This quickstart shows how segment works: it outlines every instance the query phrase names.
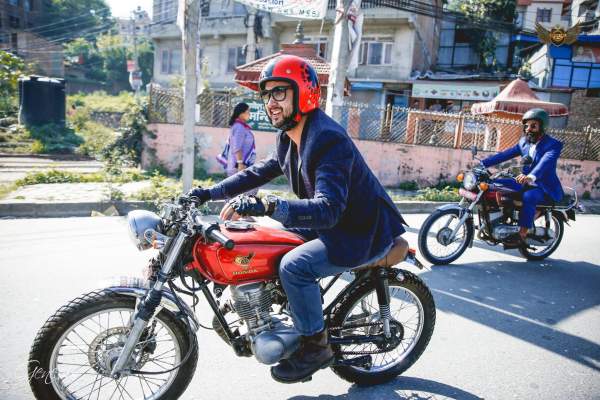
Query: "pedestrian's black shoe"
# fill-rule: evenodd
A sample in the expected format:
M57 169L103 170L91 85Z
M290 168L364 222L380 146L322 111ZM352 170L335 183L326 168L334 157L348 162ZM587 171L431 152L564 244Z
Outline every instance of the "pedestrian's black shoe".
M503 244L504 244L504 248L505 250L522 248L523 247L527 247L527 245L519 233L513 233L504 239Z
M293 353L289 359L281 360L279 364L271 368L271 376L277 381L283 383L291 383L302 382L310 380L313 374L319 370L329 367L334 362L334 354L332 349L328 342L327 329L311 336L301 336L299 348Z

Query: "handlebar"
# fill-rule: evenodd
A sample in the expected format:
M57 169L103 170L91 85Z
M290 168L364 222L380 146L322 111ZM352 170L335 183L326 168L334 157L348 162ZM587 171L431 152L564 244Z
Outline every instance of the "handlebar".
M231 250L236 246L233 240L225 236L219 229L218 224L212 224L210 228L206 231L205 235L215 241L219 243L228 250Z
M220 230L218 223L207 223L203 221L199 215L194 215L194 222L196 226L200 227L202 233L206 238L218 243L219 243L228 250L232 250L235 246L235 242L231 239L224 235Z

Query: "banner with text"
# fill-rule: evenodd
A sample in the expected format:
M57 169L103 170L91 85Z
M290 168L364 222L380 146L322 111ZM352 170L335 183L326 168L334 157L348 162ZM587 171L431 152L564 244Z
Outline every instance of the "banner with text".
M328 0L236 0L236 1L263 11L280 14L286 16L294 18L313 19L324 19L327 10Z

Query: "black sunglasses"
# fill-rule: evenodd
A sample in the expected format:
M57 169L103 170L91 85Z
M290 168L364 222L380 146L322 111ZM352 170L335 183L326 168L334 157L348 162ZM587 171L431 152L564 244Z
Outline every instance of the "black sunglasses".
M280 102L285 100L287 91L292 86L286 85L288 86L276 86L269 90L262 90L260 93L263 102L266 104L270 101L271 97L276 101Z

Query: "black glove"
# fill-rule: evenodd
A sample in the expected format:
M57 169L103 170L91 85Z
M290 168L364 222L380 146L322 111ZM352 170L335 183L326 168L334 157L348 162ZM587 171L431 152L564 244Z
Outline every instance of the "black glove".
M261 216L270 215L273 213L276 202L272 195L261 199L255 196L241 195L231 200L230 205L235 211L238 214L242 216Z
M196 197L202 203L204 203L210 200L211 200L210 190L199 187L190 190L187 194L188 197Z

